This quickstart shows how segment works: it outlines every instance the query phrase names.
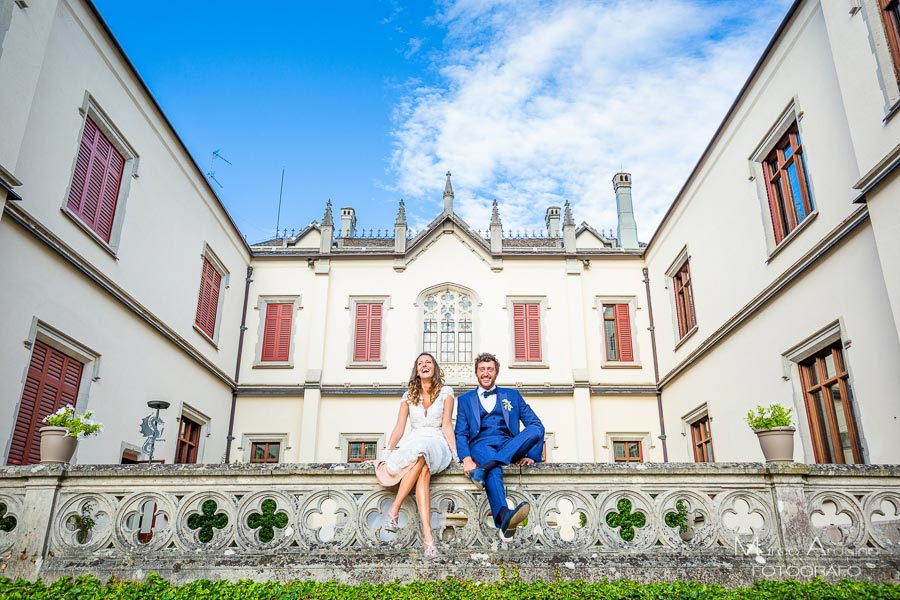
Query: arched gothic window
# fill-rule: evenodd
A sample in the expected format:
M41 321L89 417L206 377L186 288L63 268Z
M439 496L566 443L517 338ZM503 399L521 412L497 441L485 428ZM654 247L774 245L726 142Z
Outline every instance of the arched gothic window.
M445 286L426 290L421 305L423 309L422 328L422 351L432 353L438 360L450 381L461 381L470 379L466 374L471 368L474 344L474 310L475 302L471 294L451 286Z

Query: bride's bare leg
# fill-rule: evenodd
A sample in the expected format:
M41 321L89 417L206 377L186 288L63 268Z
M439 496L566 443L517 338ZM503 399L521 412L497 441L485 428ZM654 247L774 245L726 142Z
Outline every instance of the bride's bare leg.
M423 538L425 543L433 543L432 531L430 523L430 481L431 475L429 467L425 466L419 474L415 488L415 496L418 509L423 530Z
M400 482L397 495L389 510L390 515L397 515L403 502L410 493L418 478L425 464L424 456L420 456L415 463L403 477Z

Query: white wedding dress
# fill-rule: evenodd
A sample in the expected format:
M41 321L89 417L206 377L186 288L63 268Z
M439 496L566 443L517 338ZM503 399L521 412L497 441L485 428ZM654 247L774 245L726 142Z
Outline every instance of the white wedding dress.
M416 461L419 456L424 456L427 465L432 474L445 470L450 464L452 457L450 448L441 428L446 398L453 397L453 390L449 385L441 388L438 398L426 411L421 401L417 406L411 403L404 393L404 400L408 403L409 411L410 430L397 447L385 460L385 465L391 474L397 474Z

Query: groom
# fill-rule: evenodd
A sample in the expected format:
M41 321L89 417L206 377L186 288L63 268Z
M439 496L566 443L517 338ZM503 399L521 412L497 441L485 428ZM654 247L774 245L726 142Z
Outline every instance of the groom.
M475 360L475 370L479 387L459 397L455 431L458 453L461 457L464 473L480 488L485 489L496 525L507 538L512 537L519 524L529 515L530 505L523 501L513 509L508 508L501 467L511 464L522 466L541 461L544 432L544 426L517 390L496 387L495 383L499 370L499 361L493 354L482 353ZM520 430L520 421L525 427Z

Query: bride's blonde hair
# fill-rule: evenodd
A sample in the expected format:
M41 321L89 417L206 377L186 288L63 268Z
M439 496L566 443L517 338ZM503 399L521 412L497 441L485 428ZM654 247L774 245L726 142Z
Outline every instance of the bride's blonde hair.
M419 359L423 356L431 357L434 367L432 378L431 398L433 402L438 396L444 384L444 375L437 361L433 355L427 352L424 352L417 356L413 364L412 371L408 383L407 398L414 405L418 405L421 400L422 383L417 371L417 364Z

